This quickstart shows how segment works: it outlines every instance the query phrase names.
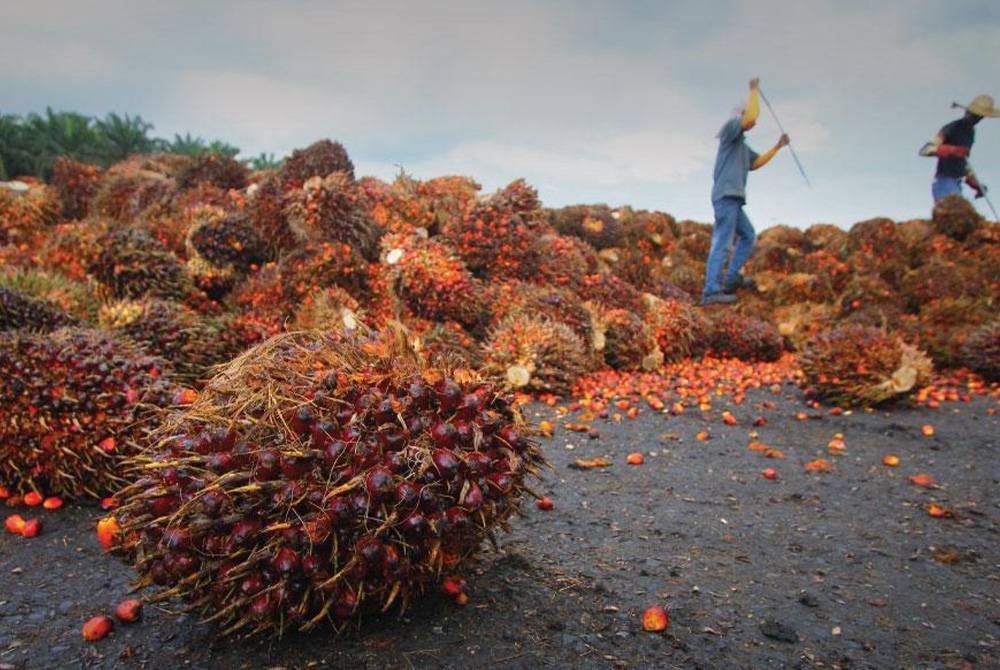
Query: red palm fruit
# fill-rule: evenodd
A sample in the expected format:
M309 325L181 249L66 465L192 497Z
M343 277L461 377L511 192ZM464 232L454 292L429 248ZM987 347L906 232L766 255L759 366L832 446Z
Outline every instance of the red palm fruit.
M483 493L479 485L474 482L471 482L463 498L459 503L469 510L475 510L480 508L484 501Z
M105 615L97 615L88 620L82 627L82 635L85 640L90 641L95 641L100 640L107 636L114 628L114 623L112 619Z
M461 386L451 379L446 378L436 385L436 390L442 412L448 413L456 410L462 402L464 394Z
M233 540L239 545L244 545L254 540L256 535L261 529L261 523L254 519L241 519L235 523L231 530L230 535Z
M486 453L479 451L466 452L462 457L465 471L469 477L478 478L486 475L492 469L492 460Z
M263 578L257 574L250 574L239 583L239 591L243 594L249 596L259 593L265 586Z
M97 526L97 536L101 544L106 550L111 548L116 541L120 528L117 519L113 516L108 516L98 521Z
M184 528L175 528L167 528L163 533L161 542L169 549L185 549L191 547L190 531Z
M366 566L371 567L376 565L381 561L383 554L383 545L377 538L370 536L364 536L358 540L355 546L355 551L357 556Z
M311 446L315 449L324 449L333 441L333 437L338 427L336 423L327 420L318 421L312 426L310 438Z
M383 451L390 452L400 451L406 444L406 437L401 428L397 424L379 431L378 436L378 442Z
M132 598L121 602L116 606L114 614L116 618L123 623L132 623L138 621L141 617L143 606L141 600Z
M255 478L260 481L267 481L276 478L279 472L280 456L276 451L268 449L260 451L257 455L257 460L255 472Z
M437 421L431 428L430 434L436 445L443 448L450 448L455 444L457 437L457 430L453 424L445 421Z
M334 616L339 619L346 619L351 617L357 609L357 598L353 590L349 587L345 587L337 597L334 604L333 609Z
M312 470L313 465L311 459L294 456L282 456L280 459L280 469L283 477L290 480L299 480Z
M347 446L342 440L333 440L335 441L329 442L323 450L323 459L326 465L331 466L339 464L347 450Z
M289 426L296 435L302 437L310 434L314 421L313 414L309 407L305 406L296 409L292 414L289 420Z
M470 522L468 512L460 507L452 507L445 511L445 525L452 531L464 529Z
M287 547L282 547L272 561L272 564L277 571L282 574L287 575L297 571L301 564L301 560L297 552Z
M492 493L491 497L502 496L509 494L513 485L513 481L507 473L503 472L491 472L486 478L489 485L488 492Z
M417 409L421 409L426 407L430 400L431 394L430 390L422 380L412 380L407 387L407 397L411 405Z
M341 522L351 518L353 511L351 505L346 499L339 497L334 497L327 502L326 507L326 515L334 526Z
M229 500L227 495L221 491L211 490L201 496L200 501L202 510L208 517L215 518L221 515L228 505Z
M413 512L404 519L400 525L404 534L411 538L418 538L423 536L429 531L429 525L426 517L421 512Z
M377 466L369 470L365 476L365 487L369 495L374 499L380 499L393 493L395 489L393 478L393 474L387 467Z
M442 590L450 597L455 598L464 593L467 587L467 581L460 575L449 575L442 580Z
M643 616L643 629L650 632L660 632L665 630L669 625L669 616L666 610L660 606L653 606L645 610Z
M514 427L506 426L501 428L497 435L501 443L499 446L508 446L515 451L519 451L523 449L524 443L520 434Z
M395 499L398 505L409 508L415 506L418 502L420 498L421 487L417 484L406 481L402 481L395 487Z
M231 452L219 452L211 455L206 464L209 470L217 474L223 474L233 469L236 464L235 458Z
M5 520L5 528L10 533L20 535L23 531L26 522L20 514L11 514Z
M30 491L24 495L23 499L23 503L28 506L31 507L39 505L43 502L43 496L36 491Z
M539 510L547 511L553 509L554 505L553 501L548 496L544 496L539 498L536 504Z
M21 531L21 535L26 538L32 538L37 536L41 531L41 520L38 518L33 518L25 521Z
M302 558L301 565L303 573L308 577L314 578L323 576L329 573L326 567L326 561L318 555L314 554L308 554Z
M269 618L275 610L277 605L277 599L273 592L260 594L252 601L250 607L250 613L254 618L263 620Z
M454 421L455 433L455 445L459 447L468 448L472 448L474 438L474 434L471 426L467 421Z
M434 465L440 479L447 481L454 479L458 472L461 463L455 453L449 449L443 448L438 448L433 451L432 458Z

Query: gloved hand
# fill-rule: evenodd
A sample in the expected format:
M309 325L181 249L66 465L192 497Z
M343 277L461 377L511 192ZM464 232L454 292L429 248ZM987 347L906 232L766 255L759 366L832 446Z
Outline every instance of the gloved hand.
M967 185L975 191L975 197L976 199L984 197L988 189L985 185L978 182L975 176L970 174L966 176L965 181Z

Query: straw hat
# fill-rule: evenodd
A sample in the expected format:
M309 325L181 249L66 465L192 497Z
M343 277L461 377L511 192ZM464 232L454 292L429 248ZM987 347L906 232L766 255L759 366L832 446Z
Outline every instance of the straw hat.
M1000 117L1000 110L994 106L994 100L991 96L983 94L975 97L967 106L956 105L965 109L972 114L982 117Z

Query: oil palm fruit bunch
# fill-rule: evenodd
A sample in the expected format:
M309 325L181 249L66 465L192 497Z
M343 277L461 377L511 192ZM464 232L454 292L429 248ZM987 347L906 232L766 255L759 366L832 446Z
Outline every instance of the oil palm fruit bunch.
M99 325L120 338L125 338L146 352L166 360L175 379L190 384L205 377L210 367L228 360L226 351L216 327L189 308L179 303L159 299L146 298L111 302L103 306L99 315Z
M513 315L542 316L569 326L589 351L594 349L595 328L593 311L571 290L554 286L537 285L517 280L511 280L505 282L486 285L484 298L491 312L490 319L491 325L497 325L505 318Z
M542 220L542 211L538 205L537 192L522 180L517 180L487 197L470 203L462 216L441 225L441 234L452 247L471 272L478 277L513 278L529 278L538 264L533 255L535 238L551 231Z
M107 234L122 227L122 225L109 219L91 217L84 221L74 221L57 224L43 240L36 251L38 264L48 272L59 274L76 281L84 281L90 276L89 269L96 261L102 250L100 245Z
M995 382L1000 380L1000 321L994 320L976 329L967 339L964 346L964 356L965 364L975 372L981 375L988 381Z
M583 276L597 272L600 262L594 249L585 242L577 238L565 235L548 234L537 237L533 242L533 247L530 256L535 262L528 280L544 286L564 287L572 289L581 281Z
M604 360L611 367L621 370L655 370L662 365L664 358L657 341L656 333L639 315L629 310L616 308L608 309L601 309L598 319L604 328Z
M67 327L45 335L13 331L0 333L0 397L6 399L0 409L0 481L20 492L35 490L68 497L104 495L122 480L120 467L123 456L135 450L138 437L146 430L149 406L169 403L172 389L162 374L162 362L100 331Z
M922 306L935 299L975 298L984 295L986 288L986 277L982 275L978 267L954 253L950 258L959 258L957 263L947 257L934 256L918 267L908 271L900 280L900 290L910 311L916 313Z
M709 328L707 321L700 311L689 302L673 298L661 299L647 294L646 298L648 305L645 320L654 334L665 361L674 362L703 351Z
M336 242L348 244L366 258L373 258L376 252L381 231L363 207L360 191L349 174L345 172L335 172L323 177L313 177L307 180L301 189L289 194L285 214L288 224L299 240L314 242Z
M58 193L62 207L62 215L68 219L85 219L89 212L90 202L97 190L102 171L98 166L76 161L66 156L60 156L54 163L51 183Z
M923 352L881 329L863 325L849 324L821 332L805 341L799 352L799 361L808 391L812 394L835 403L847 405L876 405L905 395L930 382L933 369L931 361Z
M804 231L805 236L811 250L825 249L830 253L837 256L842 256L846 251L848 234L845 230L833 224L813 224Z
M59 218L61 210L58 194L53 187L31 183L26 191L16 192L0 186L0 245L34 245L43 238L48 228L56 224Z
M195 157L179 173L177 177L177 184L179 188L184 189L192 188L200 184L210 184L224 190L234 189L239 190L246 187L250 170L241 162L231 157L214 153L205 153Z
M296 244L296 238L287 221L284 210L285 206L285 196L280 175L273 173L262 177L247 189L246 209L260 237L268 243L268 259L277 258L282 251L293 249Z
M77 325L77 321L63 309L51 302L35 297L23 292L0 286L0 331L7 330L20 329L36 332L49 332L65 326Z
M549 211L548 217L552 225L559 233L581 239L597 249L603 249L623 246L625 231L623 226L611 208L603 203L593 205L573 205Z
M478 369L482 367L483 357L482 344L457 322L451 321L440 322L417 318L408 318L405 325L409 332L409 339L413 348L427 364L432 366L447 365Z
M753 316L729 311L717 314L710 322L708 340L709 348L716 356L736 358L747 362L764 361L770 362L778 359L785 348L783 340L776 326L769 322Z
M943 297L927 301L922 305L916 319L909 320L903 329L910 340L916 342L933 360L938 367L958 367L964 364L964 356L963 347L967 340L979 327L995 318L996 306L988 297L967 297L955 298Z
M419 317L437 321L455 321L470 329L479 328L486 319L487 311L482 282L473 276L462 262L447 245L436 240L412 236L385 254L386 262L379 267L379 271L392 275L392 288L411 313Z
M97 281L109 288L115 298L137 298L147 294L157 297L178 299L187 297L194 289L180 261L161 244L144 231L133 228L110 231L96 241L100 251L87 270Z
M888 218L876 218L854 224L848 232L848 254L845 258L853 273L880 278L892 286L896 285L909 266L909 253L900 234L896 223Z
M501 378L505 378L511 387L563 395L567 395L578 378L595 367L584 343L567 325L543 316L524 313L508 316L490 331L483 346L485 369Z
M341 286L351 295L362 299L369 292L369 264L351 245L341 242L322 242L317 243L300 244L297 249L282 256L277 269L283 293L286 299L296 301L310 294L332 286Z
M345 172L350 180L354 181L354 166L346 150L339 142L324 139L313 143L306 148L294 150L284 161L279 173L285 191L302 187L306 181L313 177L325 177L334 172Z
M625 280L610 273L596 273L583 276L574 288L583 300L597 303L616 308L628 310L641 315L645 313L646 305L642 292Z
M84 321L94 322L103 297L100 290L93 281L77 280L36 266L22 269L8 268L0 269L0 290L6 290L16 294L26 296L52 306L65 315L57 320L68 319L63 325Z
M788 305L778 306L772 313L779 332L785 342L786 347L795 351L799 351L805 342L819 333L833 327L837 316L834 307L828 303L799 302Z
M170 197L175 187L175 182L159 173L147 171L125 170L107 171L103 176L97 189L90 202L89 213L110 218L120 222L129 222L133 220L148 207L166 198Z
M249 216L244 213L227 213L215 207L203 206L193 212L193 224L187 235L187 244L203 258L217 267L231 266L238 271L244 272L263 263L267 255L266 244L255 228Z
M940 199L935 203L932 213L932 222L937 232L957 240L964 240L983 225L983 218L977 211L972 203L960 195L951 195Z
M137 480L116 495L117 551L139 571L142 583L165 587L152 600L178 598L228 634L239 630L272 635L328 625L338 631L369 613L405 607L447 570L458 570L515 513L527 476L535 474L543 462L541 453L507 398L473 371L427 368L409 351L399 351L396 338L374 339L355 334L309 331L278 336L245 353L217 374L191 406L164 416L156 441L130 464Z

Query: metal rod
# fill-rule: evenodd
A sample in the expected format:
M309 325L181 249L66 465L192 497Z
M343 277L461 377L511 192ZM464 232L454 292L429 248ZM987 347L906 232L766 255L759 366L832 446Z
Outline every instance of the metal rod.
M763 91L758 84L758 92L771 114L779 128L782 134L787 134L779 120L772 106L765 95ZM801 163L791 143L789 142L788 146L792 156L798 168L806 183L811 187L811 183L807 176Z

